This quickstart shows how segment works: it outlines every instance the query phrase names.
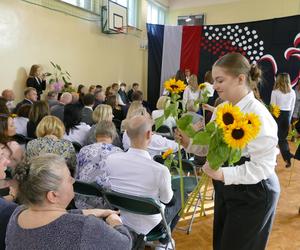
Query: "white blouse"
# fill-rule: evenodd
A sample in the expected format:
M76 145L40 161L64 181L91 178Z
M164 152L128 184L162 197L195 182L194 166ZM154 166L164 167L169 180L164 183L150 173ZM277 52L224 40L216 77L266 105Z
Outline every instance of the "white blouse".
M281 92L280 90L276 89L277 90L273 90L271 94L271 99L270 103L278 105L282 111L291 111L292 114L295 106L296 96L296 95L294 90L292 88L290 92L286 93Z
M275 173L276 159L279 152L278 148L276 147L278 142L277 131L277 125L274 119L263 103L262 103L255 98L253 92L252 91L235 105L239 107L243 113L254 113L259 116L261 123L261 128L257 137L253 140L249 142L242 152L242 155L250 158L250 160L241 165L230 167L222 167L225 185L238 184L255 184L264 179L268 179L271 175ZM192 140L187 150L201 156L206 153L205 148L198 145L192 145ZM216 113L214 113L212 119L214 121Z
M148 146L147 151L148 151L152 158L156 155L159 155L164 152L170 148L172 148L174 153L178 151L178 143L172 140L170 140L160 135L154 134L153 134L149 145ZM123 135L123 137L122 141L124 150L128 150L131 145L130 139L125 131Z
M175 127L176 127L176 122L174 118L173 117L169 117L163 122L163 126L164 125L168 126L171 130L172 132L172 128ZM152 111L152 119L154 120L162 116L163 114L164 116L164 110L156 110Z
M200 91L198 88L195 92L191 90L190 86L187 86L184 91L183 95L182 104L184 109L186 109L186 105L188 100L195 100L199 99L200 95Z
M84 146L86 143L89 131L91 127L85 123L82 122L78 125L77 125L75 129L72 129L70 130L68 135L65 133L63 137L63 139L65 139L72 142L77 142L81 145Z

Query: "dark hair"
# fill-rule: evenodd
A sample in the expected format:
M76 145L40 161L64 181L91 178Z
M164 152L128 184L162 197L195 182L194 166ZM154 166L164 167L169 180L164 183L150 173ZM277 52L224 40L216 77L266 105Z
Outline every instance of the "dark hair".
M126 83L123 82L119 85L121 86L125 86L126 88Z
M132 87L140 86L139 85L139 83L133 83Z
M102 86L100 85L96 85L96 88L98 88L102 89Z
M82 117L82 110L80 106L72 104L66 104L64 108L64 123L66 131L66 133L68 136L71 129L76 129L76 126L80 124Z
M142 91L136 90L138 91L133 92L132 95L132 101L143 101L143 95Z
M113 109L116 108L117 104L117 100L116 95L110 95L105 97L107 98L106 100L106 104L111 106Z
M81 89L85 87L84 85L80 84L77 89L77 93L81 94Z
M50 91L47 93L47 97L54 97L58 95L59 94L55 91Z
M31 106L31 108L29 114L29 121L30 121L36 124L36 125L40 122L42 118L48 115L50 115L50 111L48 103L44 101L35 101Z
M184 72L183 72L180 70L179 69L176 73L175 78L176 81L180 80L183 81L185 80L185 76Z
M87 106L93 105L95 101L95 96L92 94L87 94L85 95L84 95L82 100L84 105Z
M7 114L2 114L1 112L0 117L0 144L3 144L5 147L10 148L7 145L8 142L12 141L12 138L7 135L8 127L8 123L9 115Z
M105 91L105 93L106 97L107 97L112 95L111 91L112 87L110 86L108 86Z
M21 105L18 109L17 112L17 116L22 117L28 118L29 117L29 113L31 108L31 105L29 104L23 104L25 105Z
M261 78L261 71L258 66L259 65L255 64L250 65L249 61L242 54L233 52L235 53L229 53L219 59L214 63L213 67L218 66L216 67L220 67L224 69L230 74L236 77L242 74L246 76L247 82L250 89L253 90L255 95L257 95L257 85Z
M3 114L9 114L10 112L6 104L7 102L7 100L5 98L1 97L0 98L0 113Z
M117 83L113 83L111 86L112 88L117 87L119 88L119 84Z
M204 82L207 82L213 84L212 72L210 70L206 72L204 78Z

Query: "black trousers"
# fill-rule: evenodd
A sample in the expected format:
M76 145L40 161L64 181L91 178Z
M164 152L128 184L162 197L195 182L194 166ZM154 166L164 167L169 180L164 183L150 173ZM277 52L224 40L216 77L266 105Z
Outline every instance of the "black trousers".
M285 161L289 161L291 157L289 146L287 140L288 133L289 129L289 123L290 111L282 111L281 109L280 114L280 115L276 120L278 127L278 143L280 151L282 156Z
M219 181L214 181L215 193L214 218L213 241L213 250L261 250L265 249L270 232L280 192L279 182L275 173L268 179L253 185L224 185L224 183Z

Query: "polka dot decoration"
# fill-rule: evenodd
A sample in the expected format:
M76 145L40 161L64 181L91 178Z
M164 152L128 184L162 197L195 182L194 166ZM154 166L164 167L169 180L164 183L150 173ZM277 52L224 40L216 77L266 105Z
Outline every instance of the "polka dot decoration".
M226 54L230 52L238 52L242 54L248 58L252 63L256 63L264 54L264 42L259 39L259 35L256 30L252 30L247 26L233 25L226 25L222 27L208 26L204 26L204 36L202 40L203 49L216 56L221 57Z

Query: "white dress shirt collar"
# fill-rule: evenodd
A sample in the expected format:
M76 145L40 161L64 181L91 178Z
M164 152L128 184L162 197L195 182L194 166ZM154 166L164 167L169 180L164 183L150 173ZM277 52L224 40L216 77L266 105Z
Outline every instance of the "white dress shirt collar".
M242 98L235 106L237 106L242 110L244 109L249 102L251 100L255 98L253 93L251 90L247 95Z
M93 108L90 106L84 106L84 107L93 111Z
M130 147L132 148L129 148L128 153L132 153L138 155L139 155L148 159L152 159L150 155L146 150L134 148Z

